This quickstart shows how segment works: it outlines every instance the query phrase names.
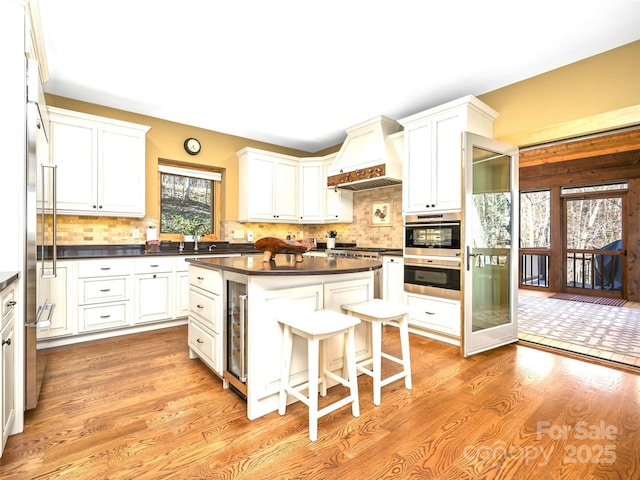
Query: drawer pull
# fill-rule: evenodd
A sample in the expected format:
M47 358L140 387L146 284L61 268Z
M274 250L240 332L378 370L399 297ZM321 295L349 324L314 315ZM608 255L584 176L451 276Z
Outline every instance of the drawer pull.
M100 270L107 271L111 269L111 267L101 267Z
M150 265L150 267L154 268L159 267L159 264L154 264Z
M8 307L12 307L16 305L17 303L17 301L10 301L5 305Z
M102 289L99 291L104 292L108 292L112 289Z
M197 343L201 344L205 343L199 338L197 338L196 341Z
M203 309L204 307L204 306L200 304L199 304L195 306L198 307L196 308Z
M6 340L3 340L2 342L2 346L7 345L11 345L11 338L10 338Z
M110 317L110 315L101 315L100 317L101 319L105 319Z
M433 312L425 311L425 314L430 315L435 315L435 312Z
M203 281L204 279L204 277L199 276L195 277L197 278L197 280Z

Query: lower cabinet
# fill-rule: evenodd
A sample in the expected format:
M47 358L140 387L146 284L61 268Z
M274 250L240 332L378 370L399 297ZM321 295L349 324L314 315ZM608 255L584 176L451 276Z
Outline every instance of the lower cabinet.
M174 260L170 258L153 258L135 259L135 285L134 292L135 315L134 324L167 320L173 318L173 310Z
M76 279L74 271L75 267L75 261L57 261L56 277L49 280L49 297L48 302L55 305L52 313L50 326L38 329L37 334L38 340L68 336L74 334L77 315L76 309L71 307L75 302L75 294L76 290L75 286L71 284L70 279Z
M433 332L456 338L451 338L451 343L459 342L461 318L460 307L460 301L422 295L410 293L406 293L406 303L410 307L409 320L410 326L419 329Z
M15 331L15 311L18 306L16 302L18 298L17 290L19 282L15 281L0 292L0 336L1 340L0 361L0 421L0 457L12 427L15 416L15 392L16 344L14 335Z
M223 294L222 275L220 271L200 268L191 266L188 275L190 288L189 293L189 312L188 343L190 350L190 359L199 358L213 370L222 379L224 367L223 354L224 330L223 307L222 302Z
M398 303L404 303L404 261L402 256L390 256L384 255L383 260L382 275L383 279L382 284L382 298L385 300Z
M117 335L124 329L139 331L145 329L162 328L162 323L171 326L185 323L190 314L189 305L190 301L189 264L184 260L190 257L177 255L73 260L66 259L58 260L56 277L50 281L49 302L55 304L50 327L38 329L38 340L42 348L62 345ZM201 326L207 327L200 317Z

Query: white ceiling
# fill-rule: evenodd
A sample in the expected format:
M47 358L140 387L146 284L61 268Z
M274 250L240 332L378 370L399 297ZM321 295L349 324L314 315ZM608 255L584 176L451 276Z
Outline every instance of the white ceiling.
M199 127L312 152L343 142L346 128L381 114L396 119L468 94L478 95L640 39L640 0L540 0L526 3L512 0L442 0L436 3L418 0L326 0L320 1L284 0L39 0L44 40L50 76L45 92Z

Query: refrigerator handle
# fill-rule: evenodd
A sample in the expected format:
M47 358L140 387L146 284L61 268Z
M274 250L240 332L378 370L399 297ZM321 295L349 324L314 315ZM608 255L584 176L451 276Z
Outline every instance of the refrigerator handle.
M239 295L240 303L240 317L239 321L240 331L240 379L243 383L247 381L247 377L245 361L246 350L245 339L246 315L247 299L248 295Z
M42 223L41 234L42 235L41 242L41 259L44 259L45 237L45 219L44 212L45 186L46 182L44 181L46 168L50 168L52 171L52 234L53 238L52 247L52 274L45 274L45 263L41 261L41 278L45 279L57 277L57 165L41 165L43 182L42 183L42 204L41 219Z

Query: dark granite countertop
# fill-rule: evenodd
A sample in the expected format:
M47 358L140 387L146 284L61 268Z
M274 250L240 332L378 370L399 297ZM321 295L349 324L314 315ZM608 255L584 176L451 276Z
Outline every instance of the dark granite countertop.
M382 268L382 262L378 260L331 257L320 257L306 256L302 262L296 264L294 255L277 254L274 261L268 262L262 262L262 254L238 257L220 258L209 258L187 259L189 263L198 266L249 275L271 275L276 276L299 275L325 275L363 272Z
M0 272L0 291L2 291L6 288L15 280L19 278L19 272L15 271L17 272Z
M186 243L184 251L180 252L178 242L161 242L160 252L147 252L145 244L128 244L118 245L114 244L98 245L57 245L57 259L78 259L124 257L157 256L181 256L233 254L251 254L259 252L252 243L206 242L200 242L198 251L194 251L192 242ZM52 247L47 247L44 258L49 260L52 256ZM210 252L209 248L210 245L214 245ZM38 253L40 260L40 249Z

